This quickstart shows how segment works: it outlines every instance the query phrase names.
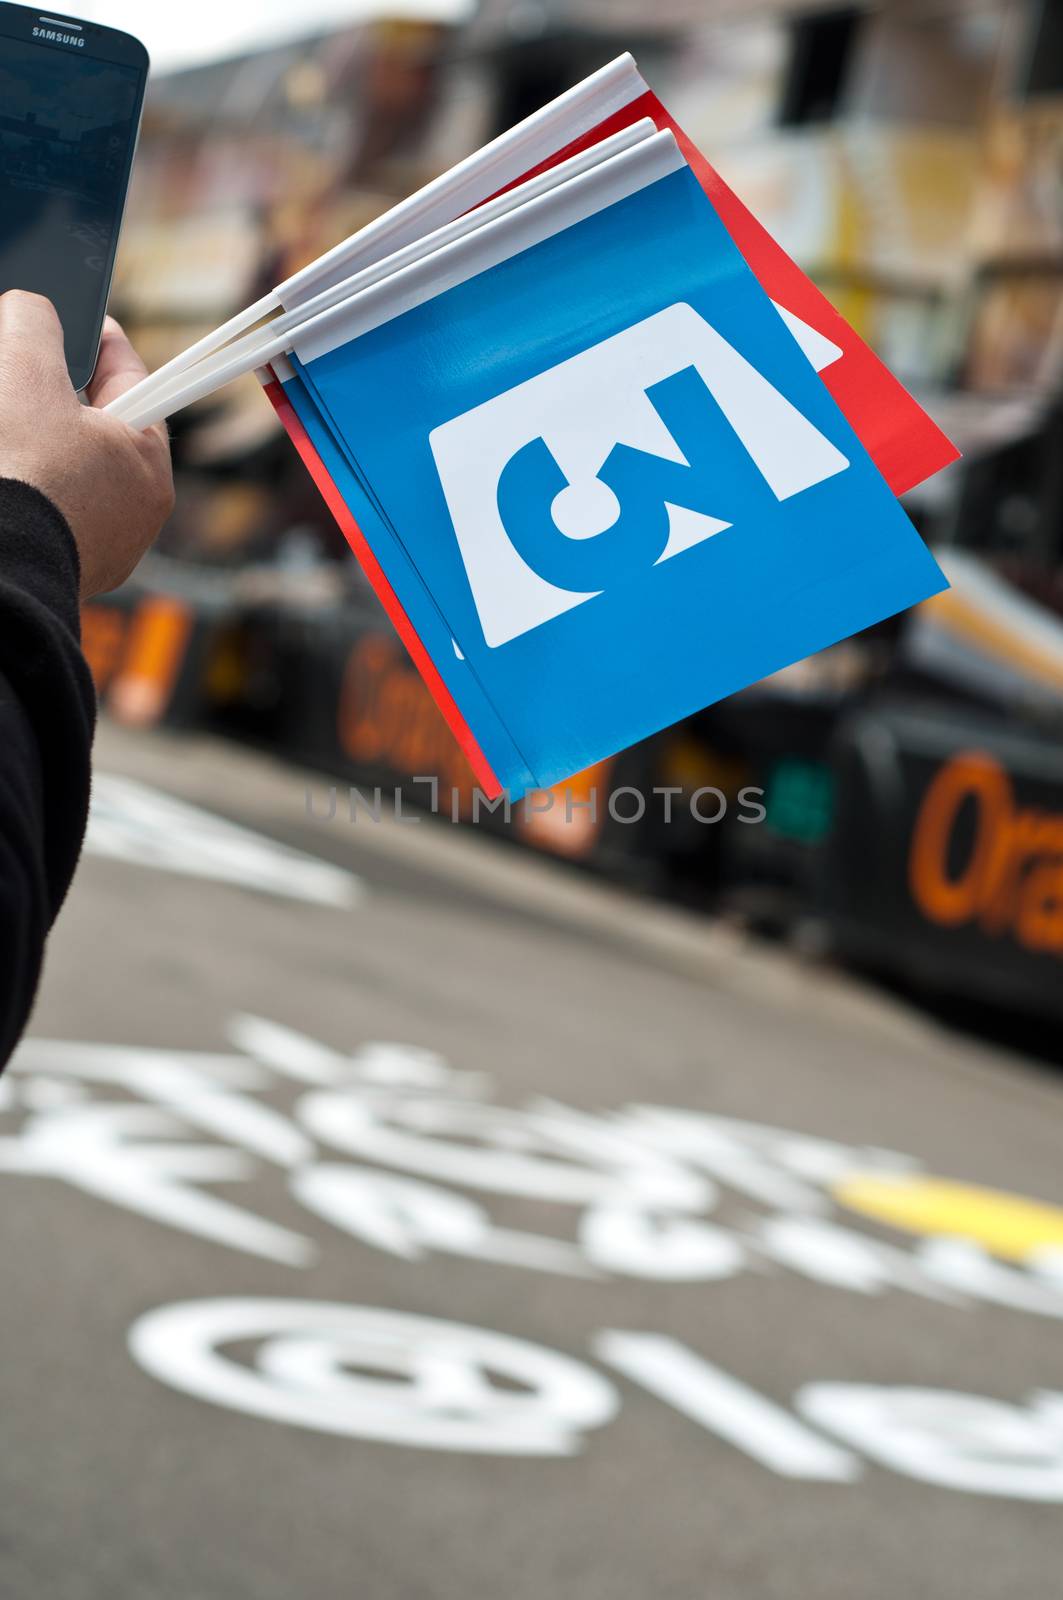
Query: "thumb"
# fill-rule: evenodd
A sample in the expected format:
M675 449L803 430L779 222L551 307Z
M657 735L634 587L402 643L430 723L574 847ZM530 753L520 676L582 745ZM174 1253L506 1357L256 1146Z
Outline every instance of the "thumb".
M73 395L66 364L63 332L57 313L50 301L39 295L19 290L12 290L0 295L0 376L13 361L23 369L31 369L37 378L47 383L60 382Z

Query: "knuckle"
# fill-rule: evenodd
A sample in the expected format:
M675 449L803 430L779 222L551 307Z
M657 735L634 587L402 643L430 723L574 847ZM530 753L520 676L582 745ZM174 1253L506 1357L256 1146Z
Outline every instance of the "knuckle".
M58 314L52 302L44 296L34 292L18 289L11 289L0 295L0 309L6 317L20 322L32 319L49 322L58 326Z
M52 398L67 382L65 361L62 354L62 332L55 306L42 296L21 290L10 290L0 296L0 374L10 397L25 402L28 396L36 399L42 394Z
M59 327L59 315L52 301L43 295L27 292L25 297L29 308L36 315L56 327Z

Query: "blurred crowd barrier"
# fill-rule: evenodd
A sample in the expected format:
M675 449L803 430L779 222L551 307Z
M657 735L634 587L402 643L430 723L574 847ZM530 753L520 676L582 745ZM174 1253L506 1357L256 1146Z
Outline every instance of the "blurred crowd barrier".
M156 555L130 588L99 603L87 619L86 641L106 706L126 722L206 724L260 740L359 783L439 778L449 814L506 831L524 844L661 887L774 930L813 926L837 948L921 982L998 998L1005 1006L1057 1010L1063 935L1063 463L1063 7L1055 0L932 0L852 6L694 0L485 0L462 26L387 17L157 79L151 89L116 287L116 305L153 367L403 196L625 48L724 176L957 441L966 459L910 497L909 509L929 541L955 561L952 594L753 688L505 818L482 816L465 766L253 378L174 419L179 506ZM763 792L763 820L749 826L735 800L750 785ZM611 801L619 789L648 797L644 812Z

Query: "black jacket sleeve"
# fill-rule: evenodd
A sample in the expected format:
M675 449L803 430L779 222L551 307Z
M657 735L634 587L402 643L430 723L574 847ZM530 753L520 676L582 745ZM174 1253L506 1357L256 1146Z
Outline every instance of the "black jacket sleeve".
M79 647L78 552L66 521L47 498L24 484L0 478L0 1067L6 1062L25 1024L34 999L47 934L65 896L78 859L87 818L96 701L91 677Z

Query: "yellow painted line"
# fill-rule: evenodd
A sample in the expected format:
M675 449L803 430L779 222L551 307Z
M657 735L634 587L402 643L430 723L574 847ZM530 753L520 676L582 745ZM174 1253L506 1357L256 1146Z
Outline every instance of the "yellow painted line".
M1019 1262L1038 1250L1063 1247L1063 1209L1016 1194L931 1177L901 1176L890 1178L856 1173L841 1180L831 1189L837 1203L870 1219L915 1234L960 1237L973 1240L995 1256Z

